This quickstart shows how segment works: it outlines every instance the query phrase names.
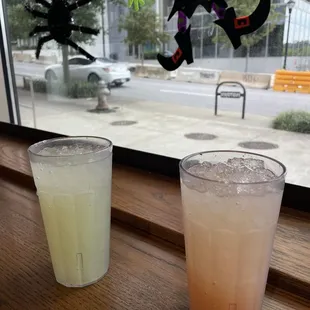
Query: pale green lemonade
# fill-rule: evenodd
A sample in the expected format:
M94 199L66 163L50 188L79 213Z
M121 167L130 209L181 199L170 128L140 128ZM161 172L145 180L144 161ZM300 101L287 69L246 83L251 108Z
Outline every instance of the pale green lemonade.
M112 153L105 159L96 161L76 164L73 159L72 165L52 165L37 163L31 164L40 204L53 267L57 282L67 286L78 287L88 285L95 282L105 275L109 267L110 249L111 192Z

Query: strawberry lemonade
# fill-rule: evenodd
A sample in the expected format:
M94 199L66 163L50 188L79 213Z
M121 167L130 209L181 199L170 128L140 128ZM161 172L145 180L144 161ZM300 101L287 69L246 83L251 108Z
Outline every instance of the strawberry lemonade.
M227 152L209 152L190 156L181 162L181 183L185 237L188 280L191 310L260 310L262 306L269 266L284 186L285 168L282 164L265 157L249 153Z

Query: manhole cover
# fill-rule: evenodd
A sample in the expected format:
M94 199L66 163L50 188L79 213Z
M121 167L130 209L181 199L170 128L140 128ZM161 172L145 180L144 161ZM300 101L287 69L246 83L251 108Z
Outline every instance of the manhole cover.
M203 133L187 133L189 134L185 134L184 136L189 139L198 140L212 140L216 138L216 136L211 134Z
M238 144L240 147L248 149L266 150L269 149L275 149L279 147L277 144L270 143L261 141L250 141L246 142L242 142Z
M139 123L136 121L122 120L124 121L115 121L111 123L109 123L113 126L128 126L133 125Z

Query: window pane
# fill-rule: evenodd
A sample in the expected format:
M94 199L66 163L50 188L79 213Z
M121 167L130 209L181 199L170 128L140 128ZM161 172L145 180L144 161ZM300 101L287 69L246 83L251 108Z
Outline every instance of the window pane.
M25 10L21 1L7 1L8 27L10 34L9 42L14 60L15 77L23 125L71 135L94 135L108 137L116 145L172 157L181 158L189 153L222 148L252 151L275 157L288 166L288 182L310 187L310 170L308 161L310 157L310 135L303 133L295 133L273 128L274 120L280 113L297 110L303 113L310 112L310 90L305 83L290 82L286 85L276 84L275 90L269 86L277 70L285 68L296 73L310 70L310 2L296 1L289 24L289 11L283 1L274 0L267 23L255 32L241 37L242 45L235 49L224 30L213 22L218 18L213 10L211 15L200 5L185 26L191 24L189 52L184 51L183 43L189 43L185 34L178 34L178 13L168 20L174 1L147 0L138 12L114 0L97 0L72 11L74 26L69 38L73 42L68 48L50 39L46 18L36 19ZM241 120L242 99L218 98L218 117L214 116L215 95L217 84L229 80L240 82L246 87L246 99L245 120ZM238 17L251 14L256 8L258 1L230 0L229 5L235 7ZM242 142L254 141L254 148L244 149ZM42 31L28 37L35 26L41 26ZM238 87L224 86L221 90L239 91ZM31 101L33 97L36 106L34 123ZM36 53L39 42L44 43L37 59ZM310 130L302 123L297 129L305 132ZM36 9L45 13L49 10L37 4ZM98 34L90 35L88 28L98 29ZM291 124L281 122L282 128L293 128ZM157 58L162 59L168 70L164 70ZM104 81L107 89L102 90L99 81ZM110 88L110 96L98 98L98 94L108 94ZM33 82L34 95L30 90ZM192 52L194 62L188 55ZM184 42L177 41L180 36ZM29 0L34 6L35 0Z

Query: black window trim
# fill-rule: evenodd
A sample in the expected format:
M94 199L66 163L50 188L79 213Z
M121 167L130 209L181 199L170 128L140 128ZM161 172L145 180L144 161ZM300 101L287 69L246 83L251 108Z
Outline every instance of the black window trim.
M0 48L2 68L3 70L4 85L6 93L8 109L9 117L11 123L16 123L21 124L21 119L17 91L15 76L15 72L13 62L13 56L11 46L8 41L10 37L8 24L8 20L6 6L6 1L1 1L0 6Z
M113 152L113 163L122 165L169 177L176 179L179 179L179 159L159 155L126 148L114 145ZM18 139L22 139L33 143L48 139L59 137L67 137L61 134L12 124L4 122L0 122L0 134L8 136ZM300 186L292 184L286 183L282 203L283 206L301 211L310 212L310 188Z

